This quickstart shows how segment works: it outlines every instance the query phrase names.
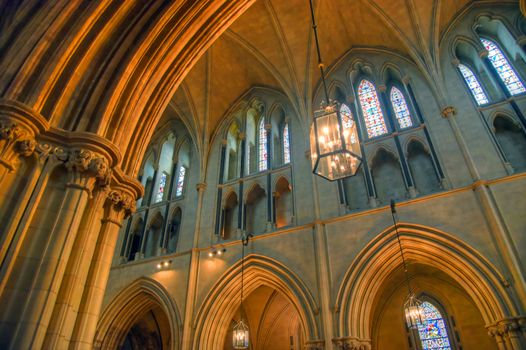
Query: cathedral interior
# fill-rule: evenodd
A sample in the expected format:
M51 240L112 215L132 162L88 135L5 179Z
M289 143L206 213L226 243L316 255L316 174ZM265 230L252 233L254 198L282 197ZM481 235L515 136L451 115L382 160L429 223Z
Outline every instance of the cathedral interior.
M349 350L526 349L526 3L520 0L143 0L0 0L0 349ZM353 174L332 179L314 173L339 174L336 163L323 163L316 113L336 115L338 140L353 147Z

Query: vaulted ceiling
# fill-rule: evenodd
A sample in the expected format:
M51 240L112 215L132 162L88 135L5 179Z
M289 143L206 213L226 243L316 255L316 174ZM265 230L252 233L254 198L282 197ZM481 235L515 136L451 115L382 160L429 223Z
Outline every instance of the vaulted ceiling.
M289 98L296 111L301 115L307 115L312 92L319 80L319 76L311 26L308 0L257 0L211 47L187 76L174 96L171 105L180 115L185 116L188 127L202 146L209 141L230 106L252 86L268 86L284 92ZM441 34L456 15L473 3L484 1L465 0L319 0L314 2L323 58L328 66L351 49L359 47L384 48L395 51L409 58L423 69L431 71L436 68L436 54Z

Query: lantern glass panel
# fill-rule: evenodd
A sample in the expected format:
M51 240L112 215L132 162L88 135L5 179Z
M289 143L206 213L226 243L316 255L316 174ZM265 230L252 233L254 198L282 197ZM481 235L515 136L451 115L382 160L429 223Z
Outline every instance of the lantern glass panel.
M358 168L361 163L361 154L356 123L354 121L348 107L340 109L342 113L338 113L338 106L334 105L327 109L316 112L314 120L311 129L310 137L311 147L311 159L314 173L332 181L342 178L355 175Z
M233 331L233 348L236 349L247 349L249 346L249 330L247 325L241 320L234 326Z

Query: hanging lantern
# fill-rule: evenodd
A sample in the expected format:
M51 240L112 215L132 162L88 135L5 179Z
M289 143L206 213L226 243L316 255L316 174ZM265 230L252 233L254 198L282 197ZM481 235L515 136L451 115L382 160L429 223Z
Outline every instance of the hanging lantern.
M248 326L244 323L242 319L240 319L240 321L236 323L236 324L233 329L233 348L236 349L247 349L249 346L249 330Z
M315 112L310 132L311 156L312 165L314 173L331 181L355 175L361 163L361 152L356 124L347 106L336 103L332 103L326 107Z
M404 312L405 314L407 327L410 329L417 329L420 324L421 326L424 322L424 310L422 306L422 302L419 300L411 293L408 297L404 305Z

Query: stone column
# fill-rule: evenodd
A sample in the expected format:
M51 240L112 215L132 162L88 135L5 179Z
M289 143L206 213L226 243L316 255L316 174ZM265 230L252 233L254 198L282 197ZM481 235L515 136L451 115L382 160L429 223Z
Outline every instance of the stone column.
M113 256L120 228L125 217L131 214L135 209L135 199L138 194L126 187L118 186L108 192L106 198L104 205L104 215L99 235L91 263L76 321L74 328L70 325L72 332L69 349L91 349L102 305L104 295L110 271Z
M44 348L51 349L56 349L67 348L69 339L71 335L79 307L81 302L82 292L88 273L90 264L101 225L101 220L103 215L102 208L105 198L107 194L105 189L97 190L93 199L90 201L82 218L81 224L67 265L66 270L50 323L48 327L44 344Z
M456 109L450 105L442 109L442 116L448 119L462 154L467 165L473 181L473 188L478 197L480 204L490 228L490 230L505 267L513 279L512 284L518 297L518 301L521 307L522 311L526 310L526 281L524 271L524 266L521 261L516 247L503 219L497 204L486 182L480 179L480 175L462 134L455 119Z
M10 335L9 347L18 349L33 348L41 348L43 343L46 330L51 320L53 310L80 222L83 213L92 191L97 181L105 181L109 174L108 160L103 156L87 149L74 149L67 151L59 148L55 153L53 159L57 166L64 165L67 169L67 181L65 190L58 208L49 208L47 213L42 212L38 225L46 223L49 226L34 227L21 248L20 257L16 261L22 266L32 267L33 275L20 271L20 276L13 276L13 288L6 298L2 297L2 301L8 304L10 308L20 305L16 313L12 311L7 317L7 322L17 324ZM49 217L53 222L45 221ZM42 197L42 201L49 200ZM19 298L25 294L26 298Z
M201 228L203 197L208 184L202 182L197 184L196 188L198 192L198 200L196 212L196 220L193 243L190 260L188 283L184 313L182 343L182 350L192 350L193 329L195 301L197 290L197 283L199 271L199 257L200 253L198 248L200 232Z

